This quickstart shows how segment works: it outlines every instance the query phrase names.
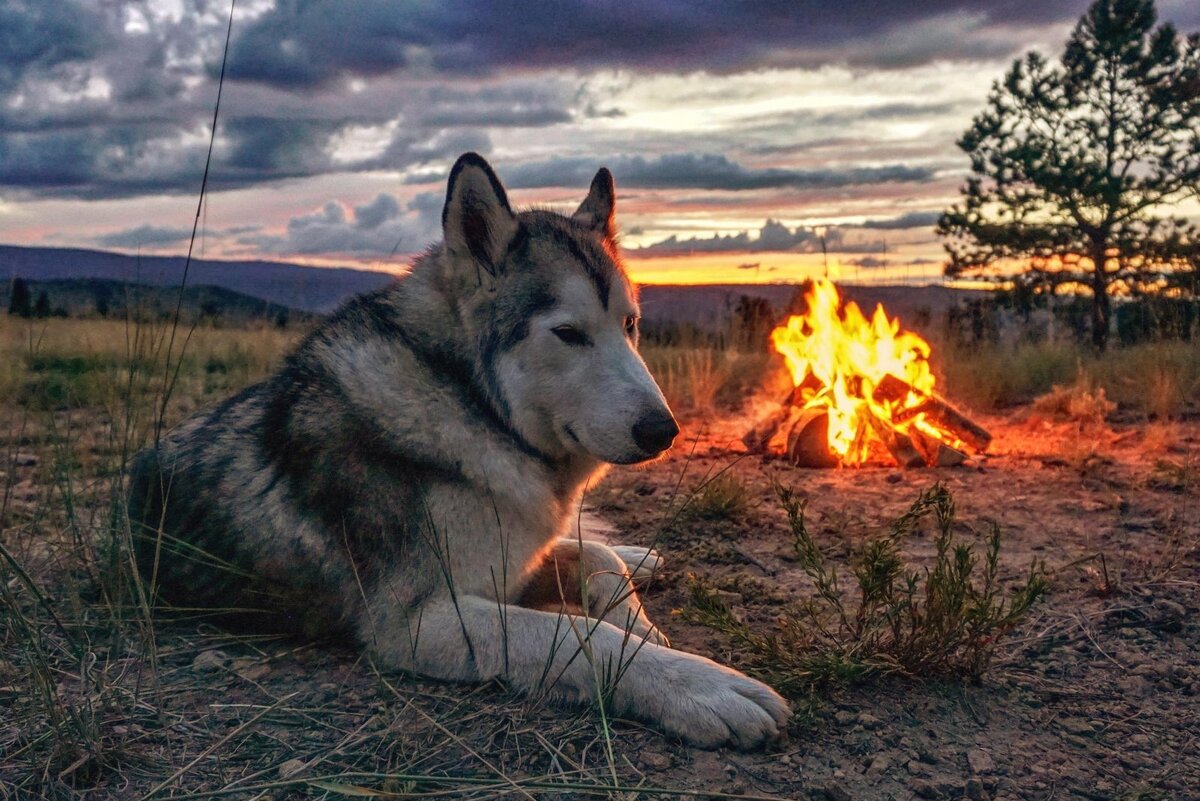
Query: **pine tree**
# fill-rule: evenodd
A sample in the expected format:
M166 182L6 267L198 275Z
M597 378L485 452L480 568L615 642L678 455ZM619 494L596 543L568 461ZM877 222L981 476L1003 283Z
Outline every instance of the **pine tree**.
M1175 205L1200 195L1200 33L1182 38L1169 23L1157 27L1153 0L1096 0L1076 25L1059 63L1053 65L1033 51L1015 62L1003 80L994 85L986 107L957 144L970 156L972 173L963 189L961 201L942 214L938 227L951 261L945 270L950 277L972 276L1003 283L1028 284L1042 294L1063 287L1091 292L1091 341L1098 351L1107 347L1113 293L1195 292L1200 254L1200 228L1167 212Z
M28 284L23 278L17 278L12 282L10 300L8 311L10 315L28 318L32 315L30 293Z

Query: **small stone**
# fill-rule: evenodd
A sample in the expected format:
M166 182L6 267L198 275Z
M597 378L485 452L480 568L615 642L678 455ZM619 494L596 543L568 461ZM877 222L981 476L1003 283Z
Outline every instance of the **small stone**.
M835 720L839 726L850 726L855 722L856 716L851 712L842 710L835 713Z
M731 763L726 763L723 767L724 772L731 777L737 774L738 771L736 766Z
M910 784L910 788L917 796L927 799L940 799L942 796L937 786L931 781L924 779L914 779Z
M262 678L269 673L271 669L269 664L252 657L247 657L234 660L231 666L235 673L242 678L248 681L256 681Z
M1159 599L1155 601L1155 606L1161 609L1168 616L1175 619L1183 619L1189 615L1185 607L1177 602L1163 599Z
M1078 718L1065 718L1060 721L1061 727L1070 733L1082 736L1087 736L1093 734L1094 728L1091 722Z
M825 796L828 801L853 801L853 797L847 789L839 783L831 781L826 783L822 789Z
M928 768L920 762L914 759L910 759L905 766L909 773L914 776L928 776L929 772Z
M18 452L13 459L13 463L18 467L30 467L37 466L39 462L39 458L35 454Z
M858 716L858 723L867 729L875 729L883 722L877 717L868 713L863 713Z
M200 652L194 659L192 663L192 668L198 671L205 672L224 668L227 658L221 651L215 649L211 649Z
M990 773L995 770L995 765L994 761L989 753L978 748L968 749L966 756L968 764L972 773L977 774Z
M964 794L969 801L988 801L989 797L987 792L982 782L977 778L971 778L966 782Z
M282 763L278 769L278 776L282 779L287 779L297 775L308 767L305 761L297 758L293 758Z
M669 756L660 752L649 751L642 754L640 760L642 765L647 768L657 770L665 770L671 766L671 760Z
M891 761L885 754L879 754L873 758L867 768L866 774L871 777L875 777L883 775L891 766Z

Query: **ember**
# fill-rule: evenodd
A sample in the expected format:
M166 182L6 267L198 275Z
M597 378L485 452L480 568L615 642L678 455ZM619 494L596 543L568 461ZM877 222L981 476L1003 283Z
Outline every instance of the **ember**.
M985 451L992 437L935 392L936 381L929 364L930 345L917 334L901 330L899 320L889 318L880 304L868 320L854 302L843 305L835 284L818 280L806 295L807 312L792 316L771 334L773 345L785 358L794 387L777 413L759 423L743 440L750 450L785 455L799 465L815 467L860 465L877 458L889 458L902 466L953 466L966 460L968 450Z

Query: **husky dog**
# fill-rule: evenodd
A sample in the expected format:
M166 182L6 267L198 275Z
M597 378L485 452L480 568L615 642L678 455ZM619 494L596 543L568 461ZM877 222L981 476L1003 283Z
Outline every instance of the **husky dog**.
M575 701L604 699L616 713L642 718L696 745L752 747L777 735L790 710L769 687L705 658L672 649L647 617L631 581L657 554L568 536L585 487L611 465L652 460L670 446L679 428L639 354L637 295L621 266L615 240L613 179L601 168L575 214L511 210L504 188L484 158L468 152L452 168L442 217L444 241L429 250L393 285L350 301L305 338L273 377L186 421L137 458L130 481L130 513L138 529L138 560L146 581L183 605L278 612L309 634L347 632L389 667L454 682L502 679L518 691Z

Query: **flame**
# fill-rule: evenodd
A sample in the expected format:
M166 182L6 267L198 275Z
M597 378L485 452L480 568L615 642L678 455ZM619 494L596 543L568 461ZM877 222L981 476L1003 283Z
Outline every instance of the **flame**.
M793 316L770 333L774 348L784 356L794 384L800 390L804 408L823 408L829 415L828 444L843 464L862 464L870 452L871 415L890 423L904 433L914 428L945 441L945 434L928 423L921 414L899 423L892 422L896 412L915 406L935 391L935 378L929 366L930 345L916 333L902 330L898 319L890 319L881 305L877 305L869 320L854 302L843 304L837 287L827 280L817 280L806 295L807 312ZM875 399L875 389L887 374L902 380L915 390L896 400Z

